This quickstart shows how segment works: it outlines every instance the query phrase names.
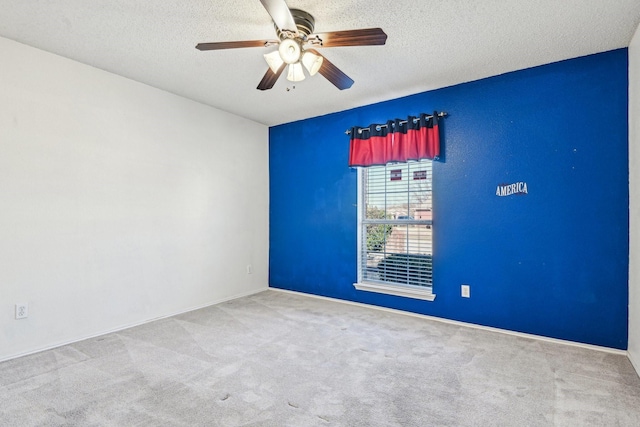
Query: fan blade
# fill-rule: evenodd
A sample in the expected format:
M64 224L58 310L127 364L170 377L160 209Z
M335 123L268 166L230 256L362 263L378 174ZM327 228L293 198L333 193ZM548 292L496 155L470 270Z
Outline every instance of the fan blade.
M340 90L348 89L353 85L354 81L323 56L315 50L313 49L306 49L310 52L319 56L323 57L323 61L321 67L318 72L322 75Z
M384 45L386 42L387 36L381 28L367 28L369 29L350 30L313 34L309 36L308 40L313 43L314 39L322 43L319 47L333 47L356 46L379 45Z
M282 31L286 30L292 32L297 35L297 27L290 11L285 1L283 0L260 0L263 5L271 17L276 26Z
M196 45L196 49L203 51L211 50L232 49L238 48L257 47L263 47L267 46L271 44L278 44L278 41L272 40L253 40L251 41L238 41L222 42L200 43Z
M261 81L257 87L257 89L262 90L267 90L272 88L282 73L285 68L287 64L284 62L275 74L269 67L267 70Z

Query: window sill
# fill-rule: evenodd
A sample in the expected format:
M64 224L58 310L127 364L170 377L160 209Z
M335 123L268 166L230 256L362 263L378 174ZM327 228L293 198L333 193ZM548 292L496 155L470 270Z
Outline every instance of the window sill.
M361 283L354 283L354 287L358 290L385 294L404 297L429 301L433 301L435 299L436 295L431 292L431 290L405 286L398 286L387 284L382 284L367 282L363 282Z

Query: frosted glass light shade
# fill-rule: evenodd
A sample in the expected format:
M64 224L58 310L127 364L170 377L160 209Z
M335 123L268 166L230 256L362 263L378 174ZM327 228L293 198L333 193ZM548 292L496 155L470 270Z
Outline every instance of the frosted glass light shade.
M294 82L296 82L301 81L305 79L305 77L302 65L298 62L299 63L289 64L288 69L287 80Z
M309 72L310 76L314 76L319 70L322 65L324 57L312 53L307 51L303 53L302 59L302 63L307 70Z
M283 61L288 64L292 64L297 63L300 59L301 53L301 49L299 44L295 40L291 39L286 39L281 42L279 46L279 50L280 56Z
M273 51L272 53L266 54L263 55L266 61L273 73L277 73L280 68L284 63L284 62L280 56L280 55L279 51Z

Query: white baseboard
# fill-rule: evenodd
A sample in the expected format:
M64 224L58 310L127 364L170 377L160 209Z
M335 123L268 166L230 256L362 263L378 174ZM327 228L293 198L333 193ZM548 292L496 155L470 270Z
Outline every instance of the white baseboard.
M161 316L134 323L119 326L112 329L106 330L93 334L55 343L50 345L25 352L4 356L0 359L0 363L6 361L17 358L53 349L85 340L120 331L145 324L155 321L175 316L192 311L216 305L228 301L267 291L269 287L263 287L258 289L231 296L216 300L200 305Z
M637 372L640 372L638 368L640 364L634 364L627 351L613 348L582 343L537 335L484 326L470 323L405 311L345 300L334 298L287 290L270 287L269 290L293 294L336 302L367 308L393 313L460 326L494 332L525 338L582 348L626 356L629 357Z

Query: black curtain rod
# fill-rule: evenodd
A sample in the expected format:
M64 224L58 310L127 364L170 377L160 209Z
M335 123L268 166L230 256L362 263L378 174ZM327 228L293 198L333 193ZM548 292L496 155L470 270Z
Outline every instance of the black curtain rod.
M448 115L446 112L439 112L441 113L437 113L438 117L444 117ZM381 125L376 125L376 129L378 130L384 127L387 127L387 124L379 124ZM351 133L351 129L347 129L344 134L350 135ZM372 129L368 127L366 128L360 128L361 131L366 130L370 131ZM401 124L407 123L407 120L401 120L400 123ZM432 115L428 115L427 118L431 118L434 116ZM417 119L414 119L414 124L418 119L419 121L419 118L415 118Z

